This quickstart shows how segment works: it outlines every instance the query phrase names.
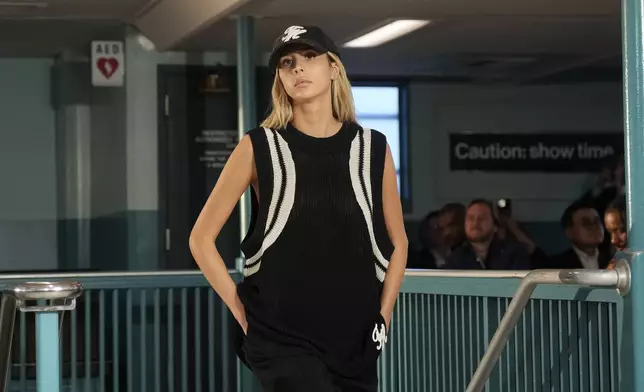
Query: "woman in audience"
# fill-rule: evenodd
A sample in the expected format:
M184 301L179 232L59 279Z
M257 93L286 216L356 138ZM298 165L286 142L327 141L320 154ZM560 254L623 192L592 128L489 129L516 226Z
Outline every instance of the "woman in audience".
M625 201L624 197L620 197L610 203L610 204L606 210L604 217L604 223L606 230L610 237L611 244L616 251L623 251L627 246L626 218L625 211ZM614 268L616 261L614 257L609 264L608 269Z

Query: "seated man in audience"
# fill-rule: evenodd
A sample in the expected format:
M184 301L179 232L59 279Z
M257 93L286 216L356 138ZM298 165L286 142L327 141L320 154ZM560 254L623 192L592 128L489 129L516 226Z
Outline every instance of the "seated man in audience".
M488 201L479 199L471 202L466 211L465 228L466 242L449 255L445 269L483 269L506 270L531 269L529 257L525 248L517 242L504 240L497 237L498 219L494 206Z
M441 208L439 212L438 223L440 232L442 236L443 244L445 246L451 251L460 246L465 240L464 226L465 220L465 206L459 203L448 203Z
M565 231L565 233L571 243L571 248L551 258L548 263L548 268L559 269L603 269L607 267L611 257L610 253L603 251L600 247L604 239L604 229L599 214L591 205L581 202L576 202L569 206L564 212L561 219L561 224Z
M439 211L432 211L422 220L419 226L419 231L418 235L420 244L419 249L409 253L407 268L412 269L432 269L441 268L445 263L446 256L449 254L449 249L443 245L443 240L438 223Z

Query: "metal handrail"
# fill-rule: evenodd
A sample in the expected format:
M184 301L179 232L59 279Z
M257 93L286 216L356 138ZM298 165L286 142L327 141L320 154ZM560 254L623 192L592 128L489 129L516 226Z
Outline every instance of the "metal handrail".
M203 271L198 270L186 270L150 271L121 271L99 272L85 272L55 273L16 274L0 274L0 279L26 280L24 279L35 280L48 279L52 280L59 279L100 278L142 277L159 276L196 276L203 275ZM229 269L228 272L232 274L237 273L237 271L233 269Z
M506 279L522 279L529 275L532 271L526 270L513 271L507 270L443 270L439 269L431 270L407 269L405 273L405 277L430 277L453 278L483 278Z
M168 270L160 271L156 270L144 271L121 271L99 272L40 273L30 274L0 274L0 279L25 280L25 279L34 280L76 279L91 278L110 278L133 277L155 277L190 276L202 276L203 272L198 269L184 270ZM405 276L416 277L438 277L501 278L512 278L521 279L528 275L529 271L501 271L479 270L474 271L452 270L430 270L408 269L405 272ZM228 274L236 274L240 272L235 269L228 269Z
M521 283L502 319L465 392L480 392L484 389L493 369L534 290L539 284L556 284L573 285L589 287L593 286L600 287L615 287L620 295L624 296L630 291L631 283L631 275L629 263L621 259L614 270L542 270L526 271L525 277L521 278ZM481 273L486 271L467 272L447 271L434 271L440 273L432 276L473 277L481 277ZM519 276L503 271L497 271L499 277L510 278Z

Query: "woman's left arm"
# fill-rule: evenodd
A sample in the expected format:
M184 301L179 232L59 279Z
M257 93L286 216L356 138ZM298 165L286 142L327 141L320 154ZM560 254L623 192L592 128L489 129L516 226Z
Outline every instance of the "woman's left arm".
M384 215L387 231L394 248L384 282L384 286L381 298L381 313L385 320L388 331L391 323L391 317L399 292L404 276L407 261L408 245L408 241L404 225L402 207L398 191L396 171L389 146L387 146L383 179L383 205Z

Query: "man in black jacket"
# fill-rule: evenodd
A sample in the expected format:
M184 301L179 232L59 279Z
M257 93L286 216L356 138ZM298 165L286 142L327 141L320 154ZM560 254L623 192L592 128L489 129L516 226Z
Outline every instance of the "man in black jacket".
M592 205L582 202L576 202L569 206L562 215L561 220L561 224L565 231L566 235L571 242L571 248L550 258L547 268L560 269L602 269L606 268L610 260L610 253L606 252L601 246L604 238L604 231L600 217L596 210Z
M523 270L531 268L528 254L524 246L517 242L504 240L497 237L496 233L498 226L498 217L493 205L489 201L478 199L471 202L466 211L465 226L466 242L449 255L445 269L483 269L506 270Z

